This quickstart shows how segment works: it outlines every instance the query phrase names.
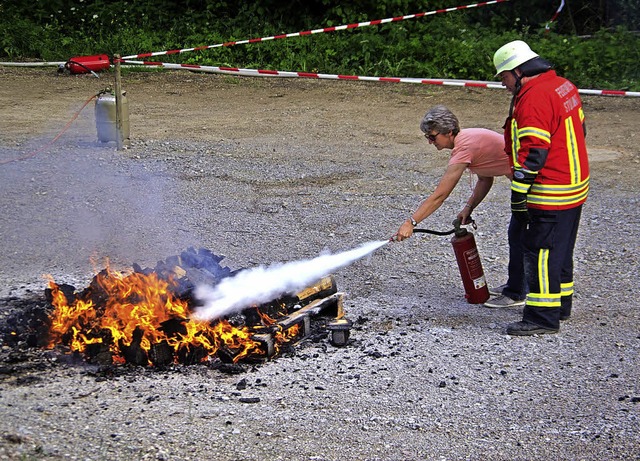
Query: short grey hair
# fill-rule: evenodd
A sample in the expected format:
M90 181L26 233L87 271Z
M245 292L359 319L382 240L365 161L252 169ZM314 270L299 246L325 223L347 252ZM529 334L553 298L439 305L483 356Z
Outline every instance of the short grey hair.
M460 130L460 125L457 118L448 108L443 105L437 105L430 109L425 115L420 124L420 128L425 134L434 131L445 134L451 132L454 136L458 134Z

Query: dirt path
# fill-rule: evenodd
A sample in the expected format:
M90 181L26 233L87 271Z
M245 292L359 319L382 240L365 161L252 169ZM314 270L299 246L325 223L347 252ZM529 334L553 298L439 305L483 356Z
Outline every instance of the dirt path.
M321 142L328 145L369 146L401 152L424 150L424 143L419 135L418 124L425 111L433 105L441 103L450 107L466 127L477 126L500 130L505 117L510 96L505 90L474 89L423 85L263 78L239 78L187 72L166 72L162 73L128 73L123 78L123 87L128 92L132 138L142 140L186 138L201 141L269 139L281 142L284 138L296 142ZM100 80L88 75L74 76L57 75L54 71L0 68L0 95L2 99L0 130L5 142L24 142L40 136L45 140L58 133L85 100L104 88L113 86L112 75L106 74ZM594 160L612 160L622 154L633 157L638 155L638 99L595 96L584 96L589 126L589 143ZM83 117L91 118L92 105L83 111ZM90 140L96 130L84 133Z

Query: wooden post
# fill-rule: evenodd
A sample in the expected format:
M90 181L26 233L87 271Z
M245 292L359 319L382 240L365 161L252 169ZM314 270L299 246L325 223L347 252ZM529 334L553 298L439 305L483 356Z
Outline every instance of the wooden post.
M120 54L114 55L115 79L115 91L116 113L116 134L117 150L122 150L124 137L123 130L122 88L121 82L120 63Z

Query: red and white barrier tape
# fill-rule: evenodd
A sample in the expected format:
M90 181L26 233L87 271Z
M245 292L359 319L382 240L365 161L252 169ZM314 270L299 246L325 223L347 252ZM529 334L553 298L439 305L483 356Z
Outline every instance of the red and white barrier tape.
M561 3L557 9L555 13L551 19L545 26L545 30L547 33L550 29L551 24L555 21L565 5L565 0L561 0Z
M377 25L411 19L419 18L431 15L450 12L458 10L467 9L505 2L509 0L492 0L489 1L437 10L391 18L382 19L364 22L317 29L266 37L249 39L249 40L232 41L213 45L173 50L144 53L122 57L122 59L140 59L155 56L177 54L193 51L200 51L214 48L235 46L236 45L254 43L273 40L301 36L351 29L368 26Z
M307 72L298 72L254 69L194 65L190 64L177 64L147 61L136 61L121 59L122 63L163 67L170 69L181 69L212 73L259 77L291 77L321 79L370 81L400 83L410 83L465 87L474 87L496 89L506 89L500 83L494 82L448 79L404 78L394 77L380 77L347 75L327 74ZM579 89L579 93L593 95L626 96L640 97L640 92L635 92L612 90Z

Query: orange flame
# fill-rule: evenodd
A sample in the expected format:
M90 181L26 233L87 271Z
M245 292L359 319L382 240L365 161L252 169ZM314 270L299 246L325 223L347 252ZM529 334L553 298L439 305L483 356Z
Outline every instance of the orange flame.
M49 281L54 309L51 319L49 348L61 343L67 344L72 351L85 352L88 345L105 342L105 338L109 338L108 345L115 362L124 362L119 345L130 346L134 340L134 332L142 330L143 334L138 346L148 353L153 344L166 343L174 350L174 359L179 350L200 348L206 351L203 360L214 355L223 347L232 354L234 363L252 354L264 354L259 342L252 339L253 334L248 327L239 328L232 326L227 320L220 320L215 323L191 320L187 301L177 298L172 291L177 285L172 279L166 280L159 278L156 273L145 274L135 273L124 275L107 268L98 274L89 288L82 295L82 299L75 299L70 304L62 290L53 280ZM297 325L284 332L274 334L276 344L291 340L298 332ZM164 327L168 321L175 321L179 331L167 334ZM269 325L276 321L260 313L262 320Z
M258 313L264 325L269 326L273 326L276 328L273 334L275 340L274 348L276 352L279 352L281 344L289 342L298 337L301 333L301 329L299 324L295 324L287 329L285 330L282 326L277 324L277 321L266 314L258 311Z

